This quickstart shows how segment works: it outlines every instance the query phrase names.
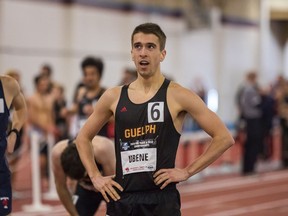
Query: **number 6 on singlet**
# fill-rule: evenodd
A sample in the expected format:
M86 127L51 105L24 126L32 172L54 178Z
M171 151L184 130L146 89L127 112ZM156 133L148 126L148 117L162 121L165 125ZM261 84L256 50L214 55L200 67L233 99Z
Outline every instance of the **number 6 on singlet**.
M147 114L148 116L148 123L159 122L163 122L164 120L164 102L151 102L149 103L148 104Z

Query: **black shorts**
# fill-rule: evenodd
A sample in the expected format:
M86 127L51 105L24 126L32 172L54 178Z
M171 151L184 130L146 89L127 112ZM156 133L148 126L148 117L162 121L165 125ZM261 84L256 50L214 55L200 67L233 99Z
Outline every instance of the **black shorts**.
M110 201L107 205L107 211L106 216L181 216L180 206L181 208L180 195L176 188L169 189L146 192L121 193L121 199L117 201Z
M101 193L85 189L78 184L77 183L77 187L74 196L73 195L74 204L78 212L79 216L94 216L100 204L103 199L103 197Z

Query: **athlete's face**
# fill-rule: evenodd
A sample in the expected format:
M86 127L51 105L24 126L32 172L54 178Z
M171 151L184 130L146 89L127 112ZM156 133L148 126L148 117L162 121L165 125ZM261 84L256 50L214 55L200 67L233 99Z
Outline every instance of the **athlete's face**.
M44 77L42 77L39 81L37 85L37 91L42 94L47 93L49 88L50 82L48 78Z
M132 60L134 61L137 71L139 75L145 77L149 77L156 73L156 72L160 72L160 64L164 59L166 54L166 50L165 49L161 51L160 49L160 45L159 40L157 36L153 34L145 34L140 32L140 33L135 34L133 37L131 55L132 53Z
M84 76L84 81L85 85L89 90L89 88L93 88L99 85L100 80L100 76L97 68L93 66L89 66L85 67L83 72Z

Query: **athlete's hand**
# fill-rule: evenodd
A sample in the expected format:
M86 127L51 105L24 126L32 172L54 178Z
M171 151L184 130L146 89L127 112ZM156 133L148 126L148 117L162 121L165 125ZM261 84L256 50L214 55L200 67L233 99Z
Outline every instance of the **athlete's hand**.
M162 184L162 187L161 185L160 189L164 189L167 185L173 182L179 182L187 180L189 178L189 174L187 170L185 169L172 168L170 169L161 169L159 170L153 175L155 184L158 185Z
M106 202L108 202L110 201L108 197L108 195L115 201L119 200L120 198L119 194L116 191L114 187L118 188L121 191L123 191L123 188L116 182L111 178L114 176L106 176L104 177L100 175L98 175L94 177L91 177L91 180L93 184L97 191L101 192L102 195Z

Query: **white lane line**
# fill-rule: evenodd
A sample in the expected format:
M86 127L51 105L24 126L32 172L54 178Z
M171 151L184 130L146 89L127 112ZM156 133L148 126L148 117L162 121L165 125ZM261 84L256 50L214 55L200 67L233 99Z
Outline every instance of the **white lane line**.
M250 213L259 211L271 209L284 206L288 206L288 199L283 199L281 200L276 200L271 202L267 202L259 204L247 206L244 207L231 210L228 210L210 214L205 215L207 216L228 216L241 215L246 213Z
M259 197L262 196L275 194L284 192L288 191L288 184L284 185L264 188L263 188L255 190L251 190L242 192L239 192L227 195L216 195L212 197L201 199L195 200L197 201L183 202L181 205L181 209L187 209L204 206L211 205L213 205L225 202L234 201L243 199Z
M259 183L263 184L268 183L279 180L283 181L287 178L288 181L288 172L284 173L282 173L274 175L263 175L247 177L234 178L215 181L193 184L182 185L178 187L179 191L181 195L185 195L191 193L205 193L222 189L228 190L232 188L233 189L236 187L240 188L243 187L248 187L252 184L259 184Z

